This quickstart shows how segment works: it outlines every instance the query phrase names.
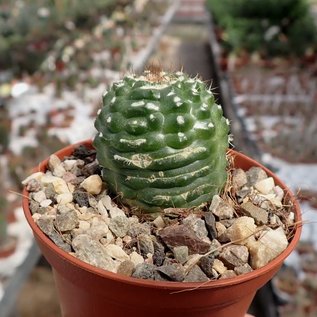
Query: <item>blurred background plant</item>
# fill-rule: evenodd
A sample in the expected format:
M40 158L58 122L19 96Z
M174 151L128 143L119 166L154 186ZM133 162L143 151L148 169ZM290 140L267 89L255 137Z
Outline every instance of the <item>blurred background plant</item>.
M221 29L221 38L228 51L240 52L244 50L251 52L257 51L265 56L292 55L302 55L309 49L315 48L316 44L316 30L313 19L309 11L309 6L306 0L208 0L207 3L212 12L216 23Z
M21 1L7 0L0 0L0 69L11 68L18 74L24 71L32 73L36 70L43 60L46 54L58 38L61 32L65 32L72 33L76 28L91 27L98 23L98 16L108 12L116 1L112 0L92 0L88 1L82 0L25 0ZM122 0L118 2L125 2Z

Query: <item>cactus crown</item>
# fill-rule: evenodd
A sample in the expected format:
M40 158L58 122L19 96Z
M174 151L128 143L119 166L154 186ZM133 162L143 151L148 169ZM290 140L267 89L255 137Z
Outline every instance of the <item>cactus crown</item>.
M130 205L139 207L145 212L157 211L170 207L189 208L198 206L212 199L213 195L220 192L226 180L226 152L228 145L229 122L223 115L222 108L215 103L213 94L200 79L190 77L181 72L175 74L147 72L140 76L130 75L113 84L103 97L103 106L96 119L95 126L98 132L94 140L98 160L103 169L103 178L111 191L121 196L124 202Z

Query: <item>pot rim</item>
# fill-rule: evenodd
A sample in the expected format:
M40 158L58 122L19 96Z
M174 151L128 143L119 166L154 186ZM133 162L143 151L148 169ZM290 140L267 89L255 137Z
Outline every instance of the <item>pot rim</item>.
M111 272L94 266L76 258L60 248L56 245L42 232L33 219L29 206L29 193L24 186L23 192L22 205L25 216L33 232L34 236L38 239L61 258L65 260L71 264L89 272L111 280L140 287L160 289L169 289L172 291L192 291L196 289L207 289L223 287L227 285L232 285L241 284L247 281L266 274L274 267L281 265L285 259L294 249L300 237L302 229L302 219L299 204L295 197L289 189L274 173L264 166L251 158L240 152L231 149L228 151L229 155L238 156L255 166L261 167L269 176L273 177L275 182L278 182L281 187L289 197L293 204L294 208L296 226L294 236L285 250L273 260L264 266L251 272L234 277L221 280L213 280L206 282L180 282L144 280L126 276ZM92 146L92 140L86 140L67 146L54 153L56 155L60 157L65 156L64 152L69 153L76 147L80 145ZM33 169L33 173L45 170L48 163L48 158L38 164L37 168Z

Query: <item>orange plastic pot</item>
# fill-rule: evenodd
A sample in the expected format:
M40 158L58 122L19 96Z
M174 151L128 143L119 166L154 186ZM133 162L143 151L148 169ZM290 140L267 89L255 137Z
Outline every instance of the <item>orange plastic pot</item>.
M247 310L257 290L270 280L279 269L286 257L291 253L299 239L301 231L301 226L297 225L293 238L286 250L266 266L249 273L232 278L201 283L164 282L159 281L141 280L123 276L100 269L83 262L57 247L38 227L32 219L27 197L28 193L24 190L23 206L26 217L43 254L53 268L54 275L63 317L146 317L150 316L155 317L169 316L178 317L243 317ZM272 172L253 160L238 152L231 151L235 166L246 170L253 166L259 166L275 179L276 184L282 187L293 202L296 222L301 222L300 208L294 197L289 190ZM61 158L71 154L76 144L65 148L55 154ZM47 159L39 165L39 171L45 171L47 164ZM86 141L81 143L91 147L91 141Z

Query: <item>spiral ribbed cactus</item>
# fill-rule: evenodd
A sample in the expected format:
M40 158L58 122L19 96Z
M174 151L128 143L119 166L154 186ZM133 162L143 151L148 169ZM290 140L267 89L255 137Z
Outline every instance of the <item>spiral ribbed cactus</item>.
M95 126L99 133L95 136L94 143L99 163L103 168L103 177L111 191L121 196L124 202L132 206L138 206L145 212L151 212L170 207L176 207L187 208L197 206L212 199L213 195L219 193L226 180L226 150L228 146L229 122L223 115L221 107L215 103L213 94L202 81L196 78L191 78L181 72L173 74L145 72L142 76L127 76L120 81L113 84L111 88L103 95L103 106L95 122Z

